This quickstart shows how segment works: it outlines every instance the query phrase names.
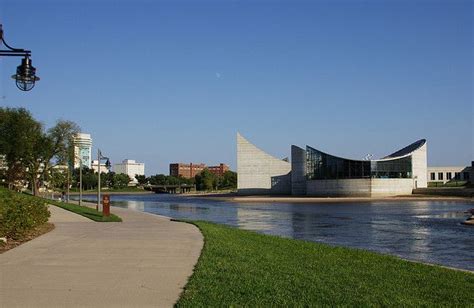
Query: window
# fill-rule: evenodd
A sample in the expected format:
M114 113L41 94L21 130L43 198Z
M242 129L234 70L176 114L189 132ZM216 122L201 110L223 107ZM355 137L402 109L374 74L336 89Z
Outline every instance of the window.
M443 179L443 173L442 172L438 172L438 180L442 181Z
M433 172L431 172L430 177L431 181L435 181L436 180L435 177L435 173Z
M446 178L447 180L451 180L452 178L452 173L451 172L447 172L446 176L447 174Z
M341 158L327 154L307 146L306 150L307 160L307 178L311 180L336 179L377 178L412 178L412 163L411 156L396 159L392 159L373 161L364 161L352 160Z
M464 180L468 181L469 179L469 172L464 172L463 174Z
M460 180L460 172L455 172L455 178L456 180Z

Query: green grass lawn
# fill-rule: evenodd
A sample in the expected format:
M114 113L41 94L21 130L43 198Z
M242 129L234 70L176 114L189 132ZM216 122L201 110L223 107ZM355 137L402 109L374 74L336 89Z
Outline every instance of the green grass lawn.
M116 215L111 213L110 216L103 216L101 212L97 211L96 209L69 203L62 202L48 199L43 199L48 203L83 216L88 218L94 221L101 222L120 222L123 220Z
M359 250L264 235L206 222L194 222L201 230L205 239L203 251L193 274L176 306L249 306L253 307L284 306L333 306L337 305L362 306L447 306L474 307L474 274L406 261L395 257Z

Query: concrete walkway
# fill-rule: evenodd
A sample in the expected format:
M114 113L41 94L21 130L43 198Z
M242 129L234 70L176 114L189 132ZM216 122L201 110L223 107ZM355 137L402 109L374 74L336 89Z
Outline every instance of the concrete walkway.
M189 224L172 222L167 218L120 208L111 208L112 212L123 218L123 223L98 223L51 205L51 221L57 227L48 233L0 255L0 307L171 307L178 299L199 257L203 244L203 237L197 228Z

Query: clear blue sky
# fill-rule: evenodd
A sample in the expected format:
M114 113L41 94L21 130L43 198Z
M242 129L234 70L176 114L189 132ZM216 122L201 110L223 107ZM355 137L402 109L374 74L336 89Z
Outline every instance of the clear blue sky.
M377 157L386 155L420 138L428 139L428 165L465 165L474 159L473 122L473 7L470 1L196 1L0 1L0 19L4 26L6 40L11 46L32 49L33 63L41 80L31 92L19 92L10 78L21 59L0 58L0 105L26 107L49 128L59 118L76 121L84 132L93 134L94 151L97 145L116 162L126 158L146 162L146 174L167 173L169 162L202 162L213 165L223 161L236 168L235 137L237 131L274 156L289 157L291 144L311 146L340 156L359 159L370 153Z

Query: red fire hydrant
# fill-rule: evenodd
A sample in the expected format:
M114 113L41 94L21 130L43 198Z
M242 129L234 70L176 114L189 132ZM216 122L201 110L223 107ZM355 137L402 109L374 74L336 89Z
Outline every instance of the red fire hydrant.
M102 198L103 198L102 202L103 208L103 216L110 216L110 196L105 194L104 194Z

